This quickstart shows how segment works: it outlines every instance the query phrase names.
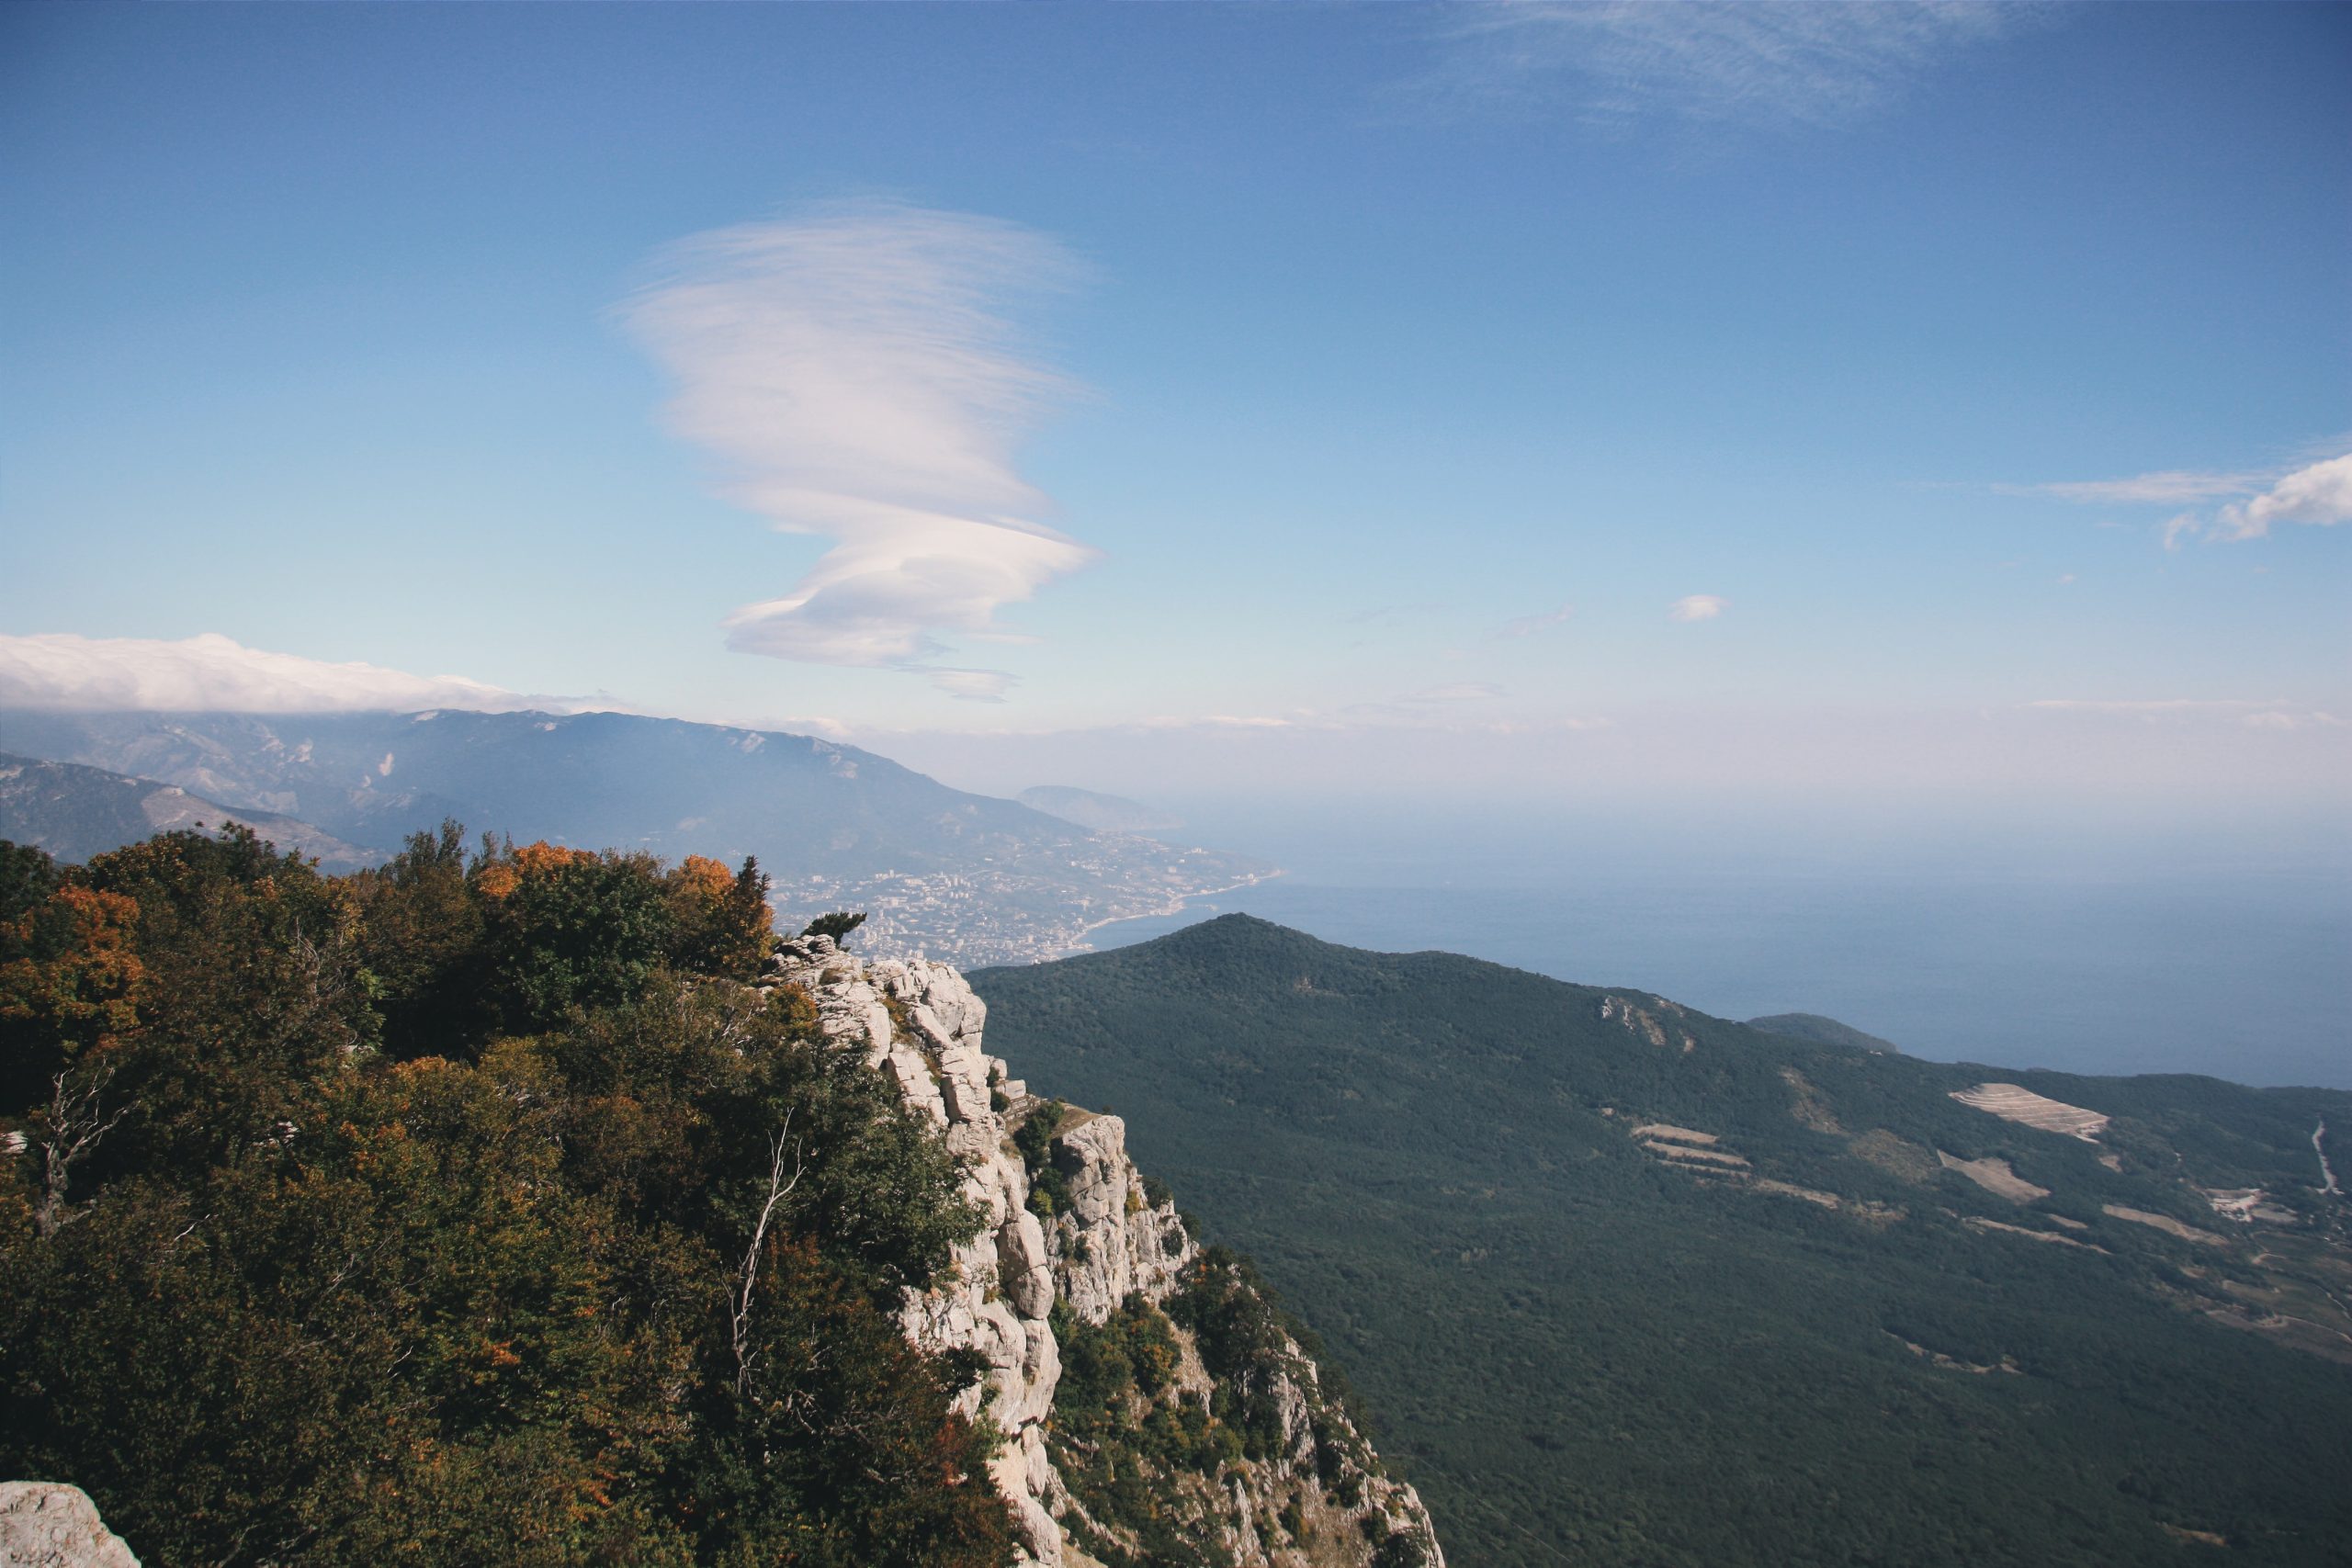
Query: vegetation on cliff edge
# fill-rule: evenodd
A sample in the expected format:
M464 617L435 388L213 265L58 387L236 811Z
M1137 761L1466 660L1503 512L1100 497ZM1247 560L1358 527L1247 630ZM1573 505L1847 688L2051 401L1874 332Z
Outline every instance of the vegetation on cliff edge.
M453 825L373 872L333 879L242 832L169 834L63 869L38 852L0 844L0 1474L74 1481L151 1562L1001 1564L1012 1552L1007 1511L986 1480L989 1436L947 1410L973 1367L909 1347L893 1314L902 1287L924 1283L974 1224L946 1151L879 1075L821 1043L806 997L752 987L771 940L758 868L490 842L469 856Z

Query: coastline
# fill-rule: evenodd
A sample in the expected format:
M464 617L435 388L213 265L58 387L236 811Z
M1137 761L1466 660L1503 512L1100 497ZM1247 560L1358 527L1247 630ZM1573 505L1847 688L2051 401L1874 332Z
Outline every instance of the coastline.
M1276 868L1222 886L1186 893L1156 908L1108 918L1081 926L1073 943L1052 955L1054 960L1098 951L1087 939L1097 931L1130 920L1166 918L1182 913L1192 902L1258 886L1287 874L1283 868Z

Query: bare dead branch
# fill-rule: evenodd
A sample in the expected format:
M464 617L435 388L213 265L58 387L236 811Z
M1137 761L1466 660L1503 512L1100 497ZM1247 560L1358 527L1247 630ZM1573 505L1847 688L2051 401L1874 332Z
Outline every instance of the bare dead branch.
M776 1206L795 1189L805 1170L799 1140L792 1139L793 1168L788 1179L785 1174L785 1152L792 1115L787 1111L784 1124L773 1140L771 1170L765 1197L741 1269L739 1280L731 1294L732 1346L738 1367L737 1388L739 1394L749 1393L752 1366L755 1354L750 1344L751 1314L765 1238Z
M112 1063L101 1061L78 1078L70 1067L52 1077L53 1091L43 1145L45 1162L43 1192L33 1215L39 1235L51 1235L71 1217L65 1208L73 1166L94 1151L105 1135L128 1113L128 1105L115 1111L111 1116L102 1116L101 1097L116 1073Z

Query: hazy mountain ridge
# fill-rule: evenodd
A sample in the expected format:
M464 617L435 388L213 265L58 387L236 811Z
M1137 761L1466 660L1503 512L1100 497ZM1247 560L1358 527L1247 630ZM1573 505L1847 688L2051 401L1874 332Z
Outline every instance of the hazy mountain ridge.
M1163 911L1192 894L1254 880L1272 869L1236 856L1088 830L1013 802L956 791L873 753L813 737L613 714L443 712L299 716L10 713L0 716L0 736L11 750L165 782L236 809L292 818L359 848L390 853L410 834L454 818L469 829L579 846L625 846L666 854L756 855L774 876L784 922L845 906L870 913L862 942L874 952L917 953L961 963L1026 961L1069 950L1103 921Z
M2175 1077L2106 1079L1941 1064L1765 1033L1638 991L1570 985L1445 953L1364 953L1237 916L1122 951L977 976L1000 1045L1076 1094L1130 1113L1136 1156L1174 1181L1212 1234L1251 1250L1388 1418L1387 1452L1409 1464L1456 1556L1491 1562L2129 1562L2170 1561L2189 1530L2226 1538L2240 1561L2324 1563L2352 1526L2340 1482L2352 1459L2352 1255L2342 1198L2324 1193L2314 1133L2352 1123L2352 1095ZM2090 1139L2005 1117L2097 1128Z
M1181 821L1169 814L1126 797L1063 785L1041 785L1023 789L1016 798L1022 804L1094 831L1141 833L1170 830L1182 826Z
M1887 1054L1901 1054L1895 1043L1821 1014L1792 1012L1747 1019L1746 1026L1763 1032Z
M233 808L170 784L88 766L0 754L0 839L39 847L61 860L77 862L160 831L239 823L285 849L313 857L330 874L354 870L381 863L386 853L345 841L306 822L266 811Z

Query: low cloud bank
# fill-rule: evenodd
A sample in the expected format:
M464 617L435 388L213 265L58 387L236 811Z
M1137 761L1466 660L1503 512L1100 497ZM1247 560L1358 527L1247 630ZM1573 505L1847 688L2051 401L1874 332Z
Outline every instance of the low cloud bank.
M224 635L206 634L180 640L88 637L74 634L0 636L0 708L50 711L210 711L276 714L442 708L491 712L534 710L573 712L620 705L592 699L519 694L458 676L419 676L363 662L330 662L245 647Z

